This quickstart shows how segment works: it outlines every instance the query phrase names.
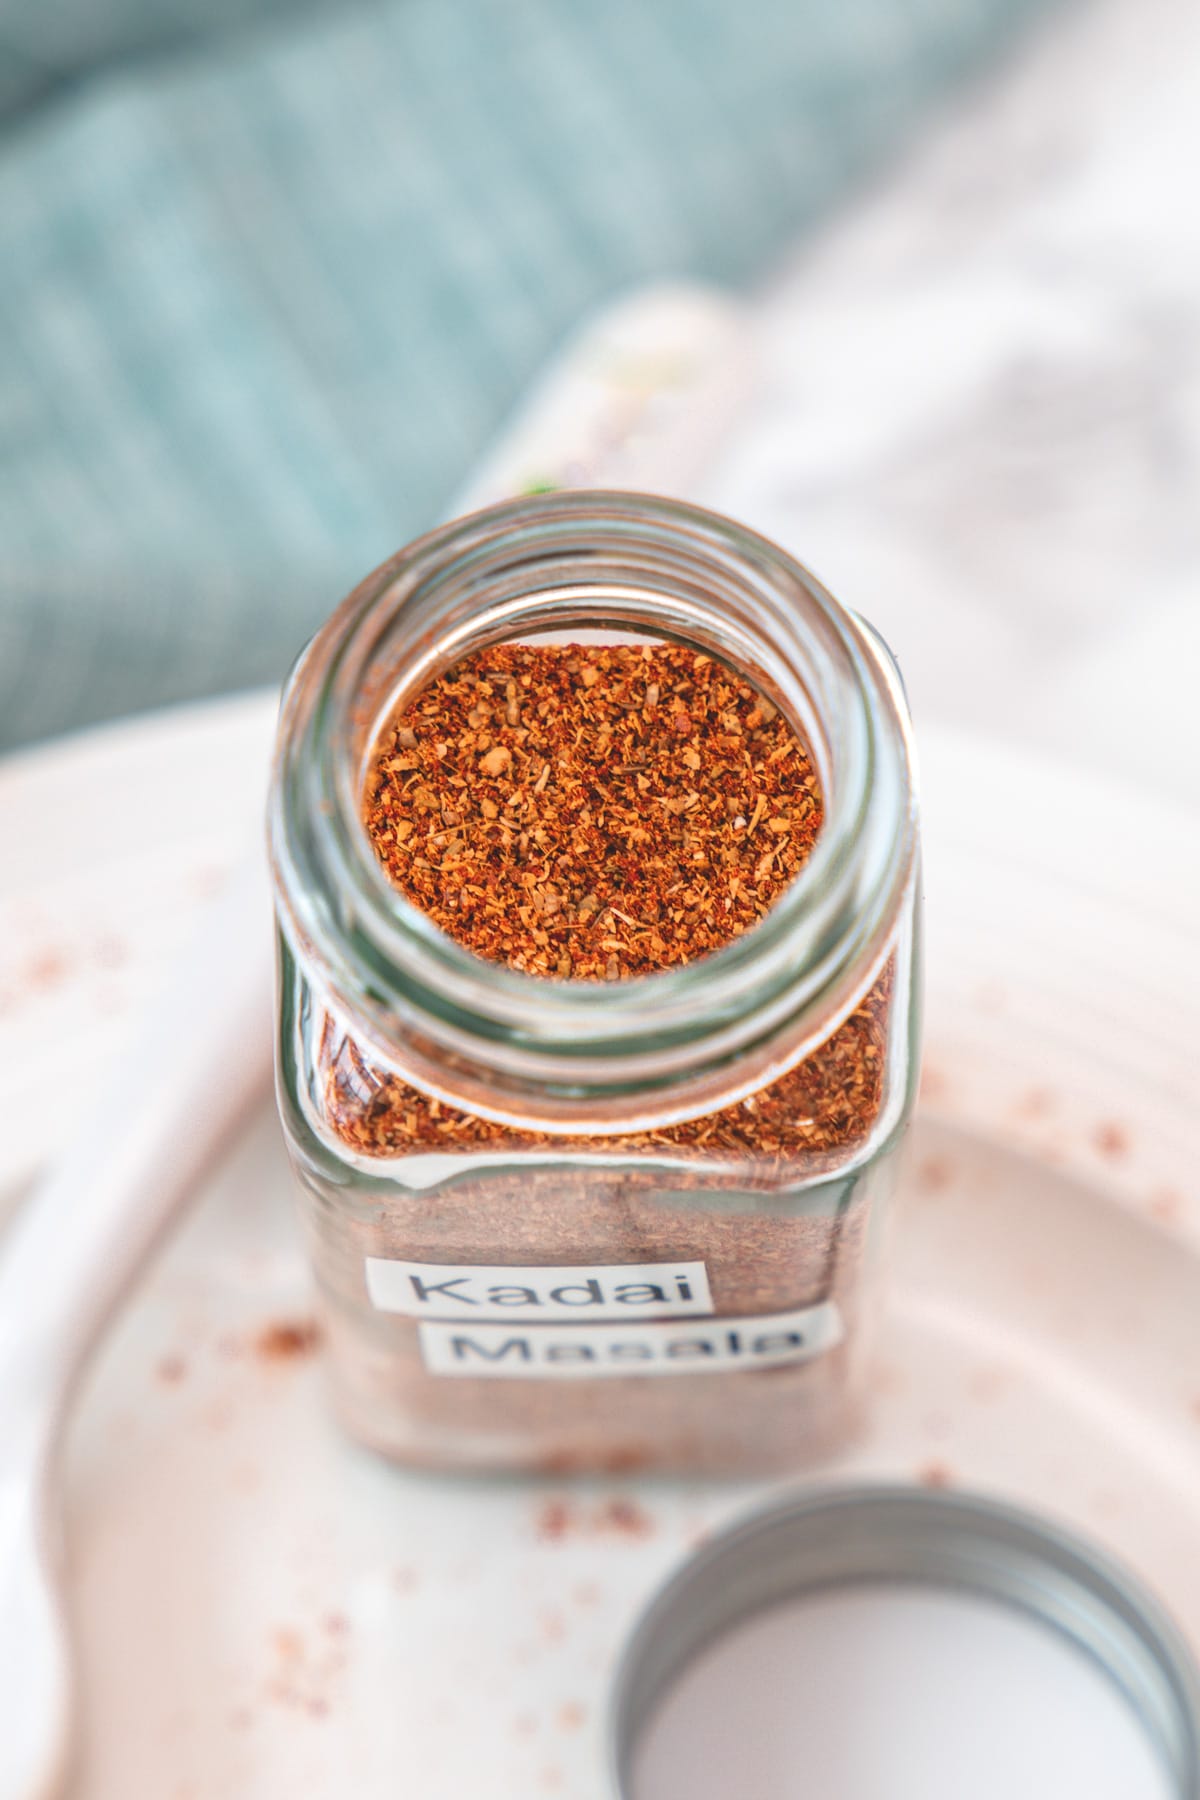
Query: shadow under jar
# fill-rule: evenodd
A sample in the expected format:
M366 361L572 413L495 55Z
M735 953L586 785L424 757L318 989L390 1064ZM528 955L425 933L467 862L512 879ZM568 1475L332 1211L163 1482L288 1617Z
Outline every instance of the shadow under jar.
M304 652L284 696L270 813L280 952L279 1101L290 1154L301 1183L339 1410L354 1435L402 1462L469 1469L731 1471L785 1467L824 1450L854 1425L876 1295L881 1229L915 1089L918 1030L918 851L909 724L898 673L877 636L777 547L727 520L673 500L577 491L515 501L442 527L398 554L349 596ZM573 645L585 663L605 646L658 646L717 664L766 717L782 716L809 758L824 810L810 854L759 920L712 952L656 972L602 981L533 973L472 953L389 880L363 818L387 730L422 695L496 645ZM744 760L751 808L730 830L753 831L754 750Z

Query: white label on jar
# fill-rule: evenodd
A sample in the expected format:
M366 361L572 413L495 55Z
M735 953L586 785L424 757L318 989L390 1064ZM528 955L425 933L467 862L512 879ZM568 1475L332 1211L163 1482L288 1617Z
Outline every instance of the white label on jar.
M844 1334L837 1303L826 1302L789 1312L746 1317L623 1325L557 1327L430 1322L420 1326L419 1337L425 1364L435 1374L460 1377L557 1379L735 1372L802 1362L835 1347Z
M375 1308L420 1319L544 1324L557 1321L588 1322L604 1319L628 1320L712 1314L713 1306L705 1263L696 1261L600 1266L520 1266L444 1265L368 1257L364 1266L368 1293Z

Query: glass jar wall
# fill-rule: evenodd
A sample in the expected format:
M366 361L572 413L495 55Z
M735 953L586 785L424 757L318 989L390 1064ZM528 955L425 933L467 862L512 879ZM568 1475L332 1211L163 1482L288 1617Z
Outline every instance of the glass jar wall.
M400 554L357 589L313 641L290 681L282 710L271 825L280 932L279 1097L289 1148L303 1187L318 1290L341 1414L358 1437L404 1461L471 1468L736 1470L793 1464L852 1426L873 1315L880 1234L916 1076L917 835L907 718L896 672L875 636L775 547L713 514L647 497L572 492L511 503L441 529ZM603 679L607 646L663 645L717 667L757 718L781 715L802 739L821 789L822 822L807 861L757 923L716 950L662 971L600 982L535 974L475 955L388 880L362 818L380 733L412 699L498 644L571 644L588 681ZM472 832L470 800L450 829Z

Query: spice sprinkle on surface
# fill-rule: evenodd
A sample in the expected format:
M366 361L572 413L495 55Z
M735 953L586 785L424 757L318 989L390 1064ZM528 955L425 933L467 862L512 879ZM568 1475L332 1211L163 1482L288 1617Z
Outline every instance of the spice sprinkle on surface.
M392 883L451 937L484 959L549 979L614 980L684 964L712 952L757 923L806 861L823 820L822 796L811 760L791 724L751 685L717 660L683 646L657 643L598 645L505 644L477 652L437 679L392 719L376 747L364 794L363 819L377 857Z

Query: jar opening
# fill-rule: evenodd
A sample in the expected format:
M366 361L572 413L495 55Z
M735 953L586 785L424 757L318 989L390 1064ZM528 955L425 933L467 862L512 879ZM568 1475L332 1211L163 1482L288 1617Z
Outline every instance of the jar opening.
M427 1091L501 1120L514 1111L593 1130L637 1100L647 1118L694 1117L720 1095L752 1091L789 1065L851 1008L887 959L910 888L915 841L907 721L894 670L870 634L779 549L728 521L670 501L581 492L513 502L438 530L392 560L353 593L311 644L285 694L272 811L272 835L282 927L295 952L371 1053ZM441 673L491 645L577 636L683 644L738 671L787 717L811 754L825 799L825 820L807 861L757 926L689 965L604 983L547 979L483 960L439 928L387 879L361 820L361 794L381 724Z

